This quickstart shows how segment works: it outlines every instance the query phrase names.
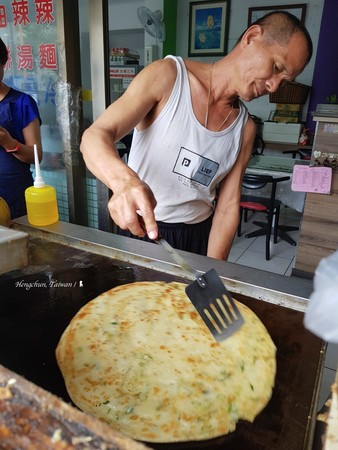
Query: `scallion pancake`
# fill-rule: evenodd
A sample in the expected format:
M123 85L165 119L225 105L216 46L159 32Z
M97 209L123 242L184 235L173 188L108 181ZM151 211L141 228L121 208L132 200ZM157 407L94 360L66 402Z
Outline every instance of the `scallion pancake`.
M150 442L173 442L211 439L234 431L240 418L251 422L267 404L272 394L276 368L275 346L264 325L252 311L240 302L236 302L245 320L244 325L233 335L220 343L216 342L185 293L185 284L174 282L138 282L120 286L102 294L84 306L71 321L61 338L56 350L57 360L70 396L77 406L135 439Z

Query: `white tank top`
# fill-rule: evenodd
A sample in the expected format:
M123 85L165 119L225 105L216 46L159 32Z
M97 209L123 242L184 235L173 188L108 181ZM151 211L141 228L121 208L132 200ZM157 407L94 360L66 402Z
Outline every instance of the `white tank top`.
M171 94L164 108L152 124L146 129L139 131L135 128L128 164L151 188L157 201L155 212L156 220L171 223L183 223L192 224L201 222L209 217L213 211L213 202L217 185L228 173L236 162L241 146L243 128L248 118L247 108L239 101L240 111L235 121L225 130L218 132L211 131L203 127L195 117L192 106L190 89L187 71L182 57L166 56L175 60L177 67L177 77Z

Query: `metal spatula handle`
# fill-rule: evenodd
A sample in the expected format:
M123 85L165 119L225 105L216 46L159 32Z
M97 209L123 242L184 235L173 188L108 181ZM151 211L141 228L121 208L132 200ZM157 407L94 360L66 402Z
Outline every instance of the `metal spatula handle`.
M188 272L192 274L196 279L198 283L202 288L206 287L206 283L202 275L192 268L171 245L164 239L164 238L160 237L159 238L155 240L155 242L162 246L170 255L175 262Z
M202 275L192 268L181 256L163 237L159 235L157 239L154 239L154 243L155 242L163 247L176 263L189 273L195 277L198 284L201 288L205 288L207 285ZM140 214L139 218L139 222L143 230L146 231L144 220Z

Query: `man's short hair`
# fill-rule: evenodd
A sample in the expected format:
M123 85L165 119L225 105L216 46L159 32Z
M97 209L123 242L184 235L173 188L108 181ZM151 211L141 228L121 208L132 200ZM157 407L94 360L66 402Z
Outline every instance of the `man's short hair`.
M0 63L1 65L5 65L7 63L8 57L8 53L6 45L4 43L0 37Z
M265 32L264 38L268 44L277 43L283 46L287 45L294 33L301 32L304 36L306 40L308 49L308 53L307 64L310 60L313 52L313 46L311 37L307 29L297 17L287 11L275 10L260 18L250 25L259 25ZM242 34L238 41L240 41L246 30Z

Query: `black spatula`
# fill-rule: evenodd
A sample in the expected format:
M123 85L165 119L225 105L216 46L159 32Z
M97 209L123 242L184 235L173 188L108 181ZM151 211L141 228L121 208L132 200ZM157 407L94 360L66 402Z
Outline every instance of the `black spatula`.
M169 243L161 237L155 241L159 244L168 252L175 262L188 272L194 275L196 279L194 282L186 287L186 293L204 322L214 337L218 342L223 340L232 335L245 322L230 294L214 269L212 269L203 274L201 274L193 269Z

